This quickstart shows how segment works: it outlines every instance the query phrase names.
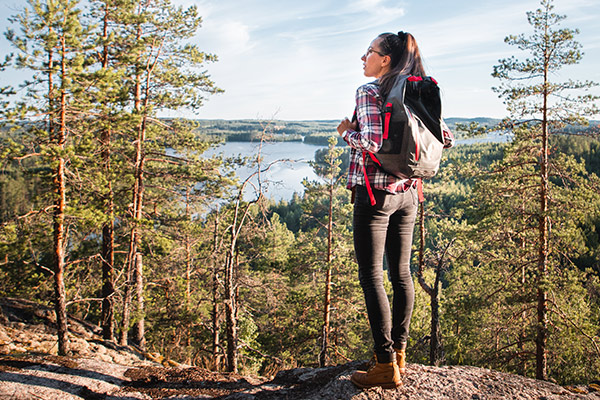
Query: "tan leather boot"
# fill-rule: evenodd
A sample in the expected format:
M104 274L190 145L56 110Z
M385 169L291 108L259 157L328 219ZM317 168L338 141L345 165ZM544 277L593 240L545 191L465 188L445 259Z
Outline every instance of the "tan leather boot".
M396 359L400 375L401 374L406 374L406 353L405 349L395 349L396 353Z
M378 386L386 389L399 387L402 384L397 364L395 361L390 363L381 363L377 362L366 371L355 371L351 377L351 381L357 386L361 388L369 388Z

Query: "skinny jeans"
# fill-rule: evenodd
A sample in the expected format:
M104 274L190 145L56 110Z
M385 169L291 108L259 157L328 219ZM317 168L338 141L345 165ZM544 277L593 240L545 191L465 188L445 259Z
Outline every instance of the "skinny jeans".
M366 188L360 185L356 187L353 220L354 247L358 265L359 280L363 291L374 343L374 350L378 361L383 363L392 362L395 358L394 348L404 348L408 338L410 321L414 304L414 288L410 270L410 261L414 227L418 205L417 191L414 187L404 192L394 194L379 190L372 190L376 200L374 207L370 203L370 198ZM384 287L383 266L384 252L386 256L388 271L393 291L392 309Z

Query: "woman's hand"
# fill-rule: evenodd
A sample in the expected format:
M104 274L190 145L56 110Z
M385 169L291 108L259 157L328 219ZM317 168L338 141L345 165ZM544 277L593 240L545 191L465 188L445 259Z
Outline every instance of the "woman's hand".
M357 122L351 122L348 118L344 118L340 123L337 128L338 134L341 135L348 129L356 131L358 127L358 126Z

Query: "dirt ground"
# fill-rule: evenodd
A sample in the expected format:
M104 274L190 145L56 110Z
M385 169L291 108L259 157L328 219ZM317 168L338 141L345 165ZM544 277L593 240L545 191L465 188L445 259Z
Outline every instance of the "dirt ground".
M71 355L67 357L56 356L56 334L53 328L53 311L27 300L0 298L0 400L131 400L154 399L192 400L196 399L251 400L297 399L406 400L561 400L565 399L600 400L600 380L575 387L564 387L551 383L486 369L467 366L450 366L436 367L408 363L408 372L403 379L403 385L396 389L384 390L379 387L361 391L350 382L352 371L364 367L364 361L357 361L342 365L319 368L298 368L281 371L274 377L243 376L239 374L214 372L201 368L172 364L160 365L152 355L142 353L129 346L119 346L101 339L98 327L73 319L69 321Z

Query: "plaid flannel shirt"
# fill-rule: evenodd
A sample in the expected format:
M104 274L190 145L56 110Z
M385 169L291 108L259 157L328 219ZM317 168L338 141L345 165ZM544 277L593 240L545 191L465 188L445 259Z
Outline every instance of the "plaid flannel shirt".
M383 139L381 108L383 100L379 93L379 87L375 81L359 87L356 92L356 115L359 127L357 131L347 130L341 135L351 148L350 163L347 188L351 189L357 185L366 185L363 170L363 152L376 153L381 147ZM401 179L387 173L377 167L369 157L365 157L365 168L371 188L387 191L391 193L396 193L405 191L416 184L417 180L411 179ZM444 148L448 148L454 146L454 138L447 126L443 123Z

